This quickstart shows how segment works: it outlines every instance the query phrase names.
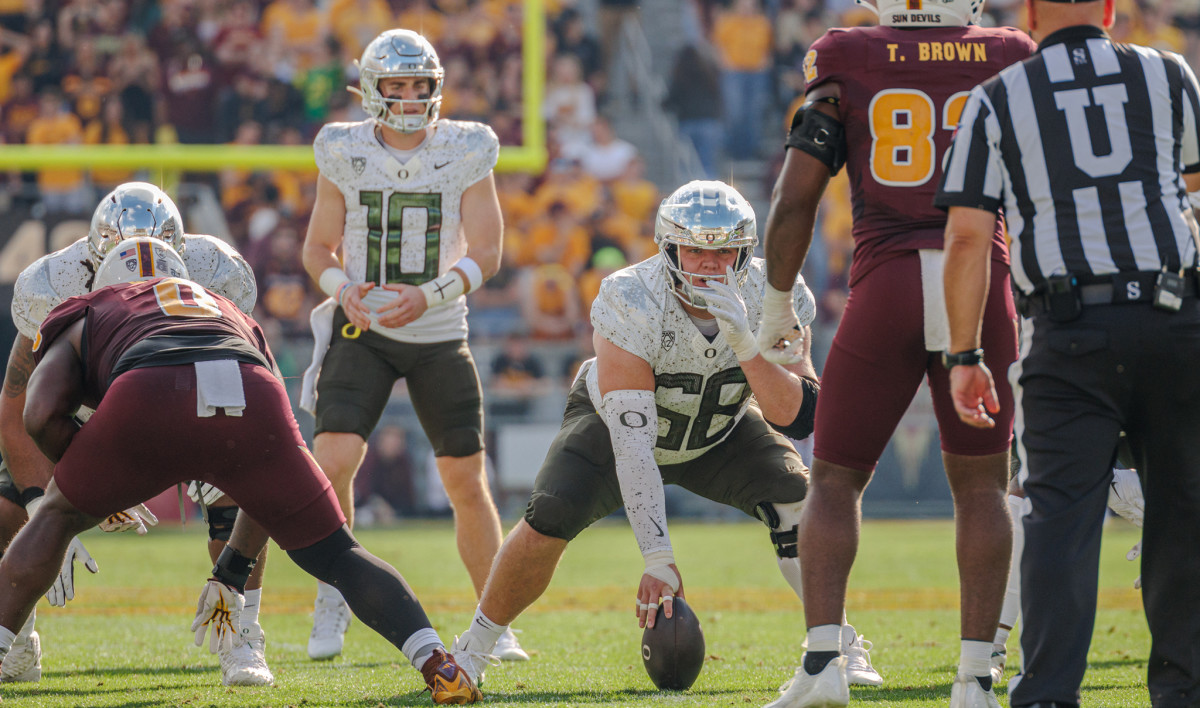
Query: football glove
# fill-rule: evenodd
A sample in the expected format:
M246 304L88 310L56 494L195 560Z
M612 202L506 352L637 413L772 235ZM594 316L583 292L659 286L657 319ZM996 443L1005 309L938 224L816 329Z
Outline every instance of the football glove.
M224 493L213 485L204 482L196 481L191 481L188 487L188 495L193 501L209 506L222 497Z
M720 329L739 361L747 361L754 358L759 352L758 345L750 328L746 305L740 294L730 283L736 283L736 277L732 268L726 267L727 282L709 281L706 286L712 291L705 295L708 312L716 317Z
M191 627L195 635L195 646L203 646L205 635L211 626L212 631L209 638L209 649L211 653L217 653L219 649L232 650L240 634L240 615L244 605L244 596L234 588L210 577L201 593L197 605L197 612Z
M127 510L113 514L100 523L101 530L107 532L122 532L136 529L137 535L145 535L148 531L147 526L155 526L159 522L156 516L143 504L139 504Z
M77 536L71 540L66 552L60 572L58 577L45 595L52 606L65 607L68 600L73 600L75 596L74 585L74 563L79 560L87 570L93 574L98 573L98 564L85 548Z
M791 291L784 292L767 285L764 292L762 320L757 339L757 345L764 359L770 362L785 365L795 364L801 361L804 355L803 330L794 308L793 295Z
M1108 505L1113 511L1139 528L1143 526L1144 514L1144 499L1139 476L1135 470L1117 468L1113 470L1113 476L1108 497Z

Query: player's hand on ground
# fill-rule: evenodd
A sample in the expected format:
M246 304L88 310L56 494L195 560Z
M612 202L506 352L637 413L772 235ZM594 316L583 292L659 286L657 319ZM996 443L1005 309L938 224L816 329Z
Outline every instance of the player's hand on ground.
M959 365L952 368L949 373L952 399L957 413L962 421L976 428L988 429L995 427L995 421L988 415L998 413L1000 409L998 398L991 373L985 365L981 363L974 366Z
M733 285L736 281L732 268L726 268L727 281L723 282L714 280L706 283L711 292L705 296L708 312L716 318L720 330L723 334L740 361L747 361L754 358L759 349L751 330L746 307L744 300Z
M769 362L784 365L796 364L804 358L804 342L803 329L794 308L793 298L789 297L785 299L764 297L762 319L757 339L758 348L763 358Z
M195 646L203 646L205 634L211 629L209 640L209 651L216 654L219 649L232 650L240 632L240 615L244 605L244 596L234 588L215 579L210 578L202 590L197 605L197 612L191 627L195 634Z
M148 531L148 526L156 526L159 522L158 518L143 504L139 504L127 510L113 514L100 523L101 530L107 532L122 532L136 529L137 535L145 535Z
M93 574L98 573L98 565L77 537L72 539L67 549L59 575L45 595L52 606L65 607L68 600L73 600L75 596L74 585L74 565L76 561L81 562L86 569Z
M673 601L675 596L684 597L684 591L681 576L675 564L664 566L656 566L647 568L640 581L636 603L636 611L639 621L639 627L654 626L657 606L664 603L664 613L667 618L673 617Z
M395 292L398 297L377 309L378 324L387 327L398 327L406 325L418 319L428 309L428 302L424 292L417 286L406 284L384 284L383 289Z
M375 283L368 283L353 284L347 287L341 297L339 302L350 322L364 332L370 329L370 311L361 300L369 291L375 287Z

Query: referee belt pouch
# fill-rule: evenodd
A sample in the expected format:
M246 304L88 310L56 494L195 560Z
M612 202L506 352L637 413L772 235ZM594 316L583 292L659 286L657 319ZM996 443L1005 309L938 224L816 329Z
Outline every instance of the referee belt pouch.
M1053 322L1068 322L1078 318L1086 306L1137 303L1150 303L1157 309L1175 313L1180 309L1183 299L1197 297L1200 280L1195 269L1188 269L1182 274L1165 271L1122 272L1097 276L1067 274L1048 277L1046 283L1031 294L1018 296L1018 310L1023 316L1030 317L1045 315Z

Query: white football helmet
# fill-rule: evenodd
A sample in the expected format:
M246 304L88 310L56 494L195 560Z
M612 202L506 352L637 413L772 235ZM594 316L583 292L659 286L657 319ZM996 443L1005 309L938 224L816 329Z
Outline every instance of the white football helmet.
M738 286L744 283L757 240L755 212L745 198L734 188L720 181L692 181L682 186L664 200L658 209L655 228L655 241L675 285L674 293L683 303L706 309L704 293L710 289L692 284L691 277L700 277L710 280L725 281L727 276L690 273L682 269L679 254L679 247L698 247L706 249L736 248L738 252L733 269Z
M98 268L107 255L118 242L134 237L149 237L159 239L169 244L175 251L182 253L184 246L184 230L180 212L169 196L159 188L146 182L130 182L118 186L101 200L94 212L88 235L89 253L93 266Z
M983 9L984 0L875 0L874 4L865 0L855 0L857 4L867 7L878 15L880 25L894 27L949 27L979 24Z
M367 115L375 120L403 133L413 133L423 129L438 119L442 97L444 71L434 47L422 36L410 30L394 29L385 32L369 43L357 64L360 74L360 89L349 88L361 96L363 109ZM428 78L432 89L427 97L418 100L388 99L379 90L379 81L391 77ZM411 103L421 107L420 112L409 114L404 111ZM400 106L400 113L394 113L390 109L393 104Z
M123 240L115 245L99 266L93 281L92 292L113 284L141 281L161 277L189 278L188 272L182 257L164 241L153 237L140 236Z

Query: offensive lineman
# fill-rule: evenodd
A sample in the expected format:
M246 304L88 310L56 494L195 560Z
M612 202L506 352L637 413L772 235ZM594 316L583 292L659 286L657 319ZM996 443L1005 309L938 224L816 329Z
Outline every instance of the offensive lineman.
M640 626L653 625L657 604L664 601L666 617L671 617L673 596L684 596L682 577L673 560L662 487L670 482L759 518L769 528L780 571L799 597L801 590L796 531L807 490L806 468L786 435L800 440L810 434L819 385L806 351L789 367L766 362L759 354L750 323L758 321L765 276L762 260L752 257L757 238L754 210L734 188L717 181L693 181L677 189L658 209L655 238L660 254L606 277L591 310L596 356L582 365L569 394L563 424L541 468L525 514L503 543L470 627L456 641L451 651L478 684L494 644L512 621L544 592L568 543L587 527L624 505L645 562L635 602ZM882 683L870 664L863 638L844 623L847 651L858 658L861 682ZM801 278L791 293L806 326L816 313L814 299Z
M481 384L467 342L466 295L498 271L501 253L502 219L492 171L498 157L499 143L491 129L481 123L438 119L444 73L434 48L418 33L397 28L383 33L366 47L359 64L362 105L368 120L325 125L313 144L319 171L317 196L303 249L304 267L330 298L312 313L315 346L313 363L306 372L301 406L316 416L313 453L332 482L348 520L353 521L353 481L366 452L367 440L381 417L396 379L404 377L415 409L434 450L439 473L454 511L458 550L479 595L501 540L500 520L485 477ZM336 589L319 583L308 653L312 659L327 659L340 654L351 614ZM510 631L497 655L510 660L529 659Z
M960 423L949 395L948 367L957 363L941 358L950 343L940 278L945 214L932 205L944 155L970 89L1008 65L1026 58L1037 47L1027 35L1011 28L976 28L983 0L877 0L878 27L828 30L805 55L806 102L793 119L784 166L775 186L765 236L768 281L759 336L764 358L782 363L792 360L787 349L796 322L788 291L807 254L818 204L831 175L846 164L852 188L855 249L850 275L850 298L823 371L824 393L817 408L810 501L801 529L808 645L802 666L773 708L847 705L850 700L836 638L850 572L857 549L861 496L886 445L923 378L928 378L938 420L945 469L954 498L962 601L960 658L951 696L952 708L999 708L992 689L991 653L1008 573L1012 525L1005 502L1012 424L1011 414L987 432ZM983 355L990 369L1003 372L1016 359L1016 314L1008 282L1007 253L1002 223L997 220L993 242L992 296L983 319ZM998 392L1011 412L1012 390L1005 384Z
M33 515L51 478L53 464L37 448L22 423L28 379L33 369L33 342L39 327L49 312L69 297L86 294L103 257L122 239L145 235L163 240L180 253L196 281L233 300L242 311L250 314L256 302L256 284L252 270L240 255L222 241L209 235L185 234L179 210L167 194L150 183L132 182L120 185L102 199L95 210L88 235L61 250L44 256L23 270L14 287L12 315L19 332L9 360L0 407L0 445L14 484L0 483L0 491ZM265 660L265 642L257 617L266 550L247 590L246 641L231 649L223 649L219 655L224 685L268 685L274 680ZM40 638L34 629L35 615L30 616L0 668L0 681L40 681ZM75 559L94 574L99 568L78 539L72 540L58 580L48 595L51 604L61 606L74 597L73 576ZM215 561L229 537L238 508L227 498L214 502L207 511L210 528L209 555ZM158 523L144 506L117 515L100 525L106 531L136 530L145 534L145 524ZM0 545L7 546L12 536L3 537Z

